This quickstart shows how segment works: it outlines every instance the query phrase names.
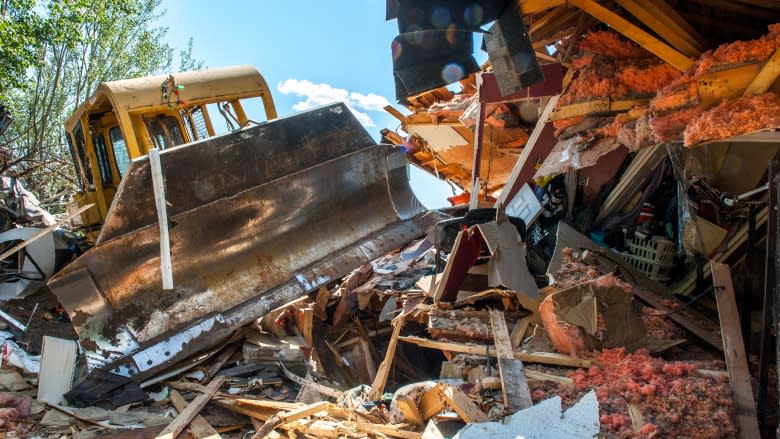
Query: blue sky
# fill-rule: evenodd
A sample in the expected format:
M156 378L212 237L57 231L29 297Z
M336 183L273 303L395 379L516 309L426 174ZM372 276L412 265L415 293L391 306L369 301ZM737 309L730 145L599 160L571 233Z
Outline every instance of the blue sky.
M286 115L337 100L345 101L375 139L379 140L379 131L383 128L398 129L399 122L381 108L388 103L395 104L390 44L398 32L396 21L385 21L385 0L287 1L245 0L204 1L163 0L161 8L167 11L158 23L169 28L167 36L169 44L176 48L184 48L189 38L194 37L193 57L204 61L206 67L246 64L253 65L263 74L272 90L278 113ZM453 195L449 186L412 167L411 184L421 201L430 208L448 205L445 197Z

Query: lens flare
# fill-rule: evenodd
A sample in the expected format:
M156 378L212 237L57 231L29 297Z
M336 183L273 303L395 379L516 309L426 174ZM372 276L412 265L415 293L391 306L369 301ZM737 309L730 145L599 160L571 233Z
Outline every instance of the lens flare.
M452 17L450 12L447 8L443 7L438 7L433 9L431 19L433 25L437 28L442 29L448 27L452 22Z
M464 12L464 22L469 26L475 27L480 25L483 19L484 15L484 10L480 5L475 3L467 7Z
M463 78L464 74L464 70L462 66L457 63L453 62L448 64L442 69L441 76L442 78L447 84L456 82Z

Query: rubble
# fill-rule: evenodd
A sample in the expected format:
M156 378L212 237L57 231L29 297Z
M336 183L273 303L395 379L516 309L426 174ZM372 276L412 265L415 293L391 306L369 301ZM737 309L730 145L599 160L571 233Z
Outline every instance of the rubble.
M660 44L637 44L617 34L622 26L594 27L578 0L554 9L528 13L531 36L553 21L567 30L532 50L556 47L557 64L545 72L569 70L555 91L524 88L511 97L490 95L507 77L461 78L458 93L442 88L403 97L411 115L395 114L409 136L382 132L392 145L370 146L369 136L323 160L309 159L308 144L295 144L302 165L281 154L272 168L246 206L263 206L264 223L251 214L242 219L253 229L237 237L221 228L214 241L230 241L236 264L221 264L204 285L192 274L211 270L209 253L190 242L189 276L177 282L176 294L159 289L157 259L146 259L144 283L164 308L135 303L137 266L126 268L120 280L103 258L116 255L118 242L144 233L144 242L158 243L150 230L107 222L114 239L100 240L95 251L70 263L54 280L59 299L73 300L72 322L53 305L48 288L2 304L2 366L0 370L0 431L7 437L313 438L318 437L474 438L483 436L545 438L757 437L774 422L766 399L754 398L751 382L757 375L765 393L770 360L752 361L749 341L758 333L769 342L772 304L768 297L760 326L750 304L751 253L759 254L762 226L777 211L765 192L776 190L774 167L765 189L765 162L780 153L774 131L759 143L732 137L780 126L773 60L778 54L780 24L753 41L736 41L705 52L697 41L648 23L653 32L682 51L687 62L672 63ZM446 210L424 211L405 185L405 160L424 165L463 190ZM371 184L355 189L350 179L342 179L337 202L312 202L308 187L335 175L357 175L355 167L372 168ZM92 303L87 289L75 300L67 276L117 296L117 305ZM273 214L266 212L264 187L289 187L306 211L278 195ZM41 329L40 320L61 320L77 328L82 339ZM259 248L273 234L272 256L245 255L243 247ZM7 192L17 192L17 214L32 197L3 179ZM141 186L145 161L136 159L128 182ZM727 259L746 282L738 301ZM313 179L302 175L338 165L346 156L355 161ZM287 119L240 132L264 134ZM115 319L81 314L101 305ZM481 167L490 170L481 185L469 186ZM342 103L329 106L328 118L347 113ZM324 132L313 135L324 150L333 140ZM200 203L184 211L197 226ZM635 14L634 2L620 2L622 15ZM384 224L368 224L381 205ZM389 183L403 189L400 198L385 190ZM238 196L227 192L218 203L232 204ZM172 240L178 256L186 253L180 241ZM414 65L407 65L403 77L411 79ZM474 190L476 206L466 207ZM193 290L210 299L192 299ZM772 245L771 228L763 245ZM473 137L484 129L482 144ZM155 225L151 209L146 224ZM88 260L103 271L91 271Z

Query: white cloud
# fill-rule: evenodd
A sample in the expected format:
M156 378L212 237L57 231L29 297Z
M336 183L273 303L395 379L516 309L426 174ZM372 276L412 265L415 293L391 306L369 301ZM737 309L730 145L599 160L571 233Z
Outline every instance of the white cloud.
M277 84L277 90L284 94L291 94L305 99L293 104L293 110L300 111L335 102L344 102L356 117L360 123L367 127L374 127L375 125L372 119L365 111L383 111L383 107L389 104L388 100L381 96L371 93L367 95L355 92L351 93L344 89L334 87L325 83L314 84L310 81L291 78Z
M357 106L366 110L380 111L384 111L384 107L390 104L388 100L382 96L377 95L372 93L365 95L355 92L350 93L350 98L352 102L356 103Z

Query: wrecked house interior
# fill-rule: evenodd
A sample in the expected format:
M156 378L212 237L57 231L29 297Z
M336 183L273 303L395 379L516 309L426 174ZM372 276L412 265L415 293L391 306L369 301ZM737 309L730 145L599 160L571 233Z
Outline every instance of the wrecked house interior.
M253 66L227 67L102 83L64 124L81 186L66 214L50 215L19 180L2 177L4 282L0 284L0 322L3 347L0 374L0 436L52 438L334 438L338 437L407 438L753 438L778 436L778 354L780 142L780 3L772 0L386 0L386 19L398 22L398 36L390 44L393 68L382 81L395 81L397 105L384 108L399 124L382 130L379 145L342 102L278 118L269 86ZM452 185L451 208L426 210L409 187L408 166L415 166ZM208 107L214 103L236 129L216 136ZM245 110L248 99L260 100L266 119L257 123ZM480 66L473 55L484 50L489 60Z

